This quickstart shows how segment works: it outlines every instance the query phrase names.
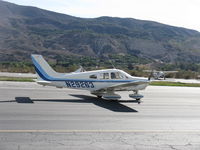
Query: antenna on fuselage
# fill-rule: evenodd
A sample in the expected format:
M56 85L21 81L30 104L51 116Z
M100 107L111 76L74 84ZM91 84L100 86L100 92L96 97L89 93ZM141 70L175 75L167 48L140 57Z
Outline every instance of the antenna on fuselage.
M114 70L115 68L116 70L116 68L111 60L109 60Z
M113 68L113 69L117 69L116 68L109 56L108 54L108 59L111 64Z

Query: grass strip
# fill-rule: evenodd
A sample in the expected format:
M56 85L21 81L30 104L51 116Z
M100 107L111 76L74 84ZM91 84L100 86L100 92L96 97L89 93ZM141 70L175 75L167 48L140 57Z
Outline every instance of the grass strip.
M32 80L36 78L24 77L0 77L0 81L10 81L23 82L34 82L36 81Z
M154 81L150 83L150 85L155 86L176 86L191 87L200 87L200 84L198 83L187 83L175 82L161 81Z

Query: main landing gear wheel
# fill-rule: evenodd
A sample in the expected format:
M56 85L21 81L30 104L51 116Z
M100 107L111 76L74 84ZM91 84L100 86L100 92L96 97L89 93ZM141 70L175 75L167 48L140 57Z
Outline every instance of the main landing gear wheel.
M140 104L141 102L141 100L140 99L136 99L137 103Z
M102 96L98 95L97 94L97 98L102 98Z
M134 98L139 105L142 101L139 99L143 98L143 95L138 94L138 91L133 91L134 93L133 94L129 94L129 97Z

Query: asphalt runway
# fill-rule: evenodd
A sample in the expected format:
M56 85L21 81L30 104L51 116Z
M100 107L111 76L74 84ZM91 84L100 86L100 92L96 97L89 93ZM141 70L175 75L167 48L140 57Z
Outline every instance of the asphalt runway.
M168 87L150 86L145 90L140 92L145 96L140 106L127 95L131 92L120 92L122 99L118 102L99 99L85 91L66 89L57 89L53 87L43 87L34 83L5 82L1 81L0 84L0 150L47 150L78 149L92 150L97 149L140 149L144 150L149 149L156 150L181 149L200 149L200 88L184 87Z

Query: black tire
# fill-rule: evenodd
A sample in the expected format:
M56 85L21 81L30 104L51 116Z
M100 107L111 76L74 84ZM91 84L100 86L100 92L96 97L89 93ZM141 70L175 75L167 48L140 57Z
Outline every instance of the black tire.
M140 99L136 99L137 103L140 104L141 103Z

